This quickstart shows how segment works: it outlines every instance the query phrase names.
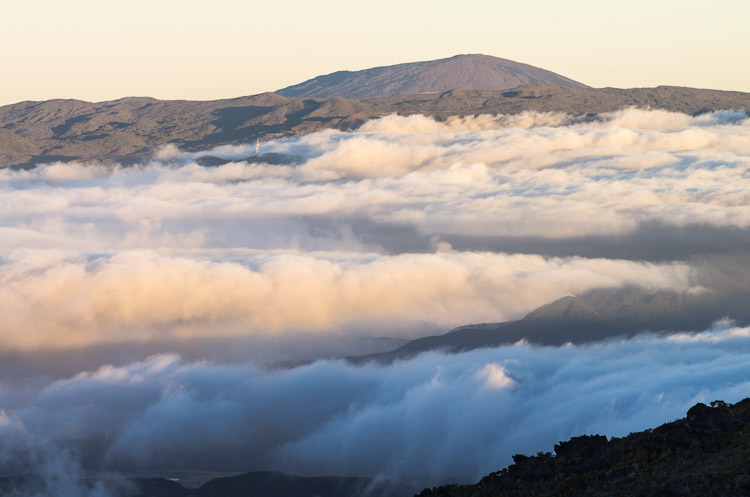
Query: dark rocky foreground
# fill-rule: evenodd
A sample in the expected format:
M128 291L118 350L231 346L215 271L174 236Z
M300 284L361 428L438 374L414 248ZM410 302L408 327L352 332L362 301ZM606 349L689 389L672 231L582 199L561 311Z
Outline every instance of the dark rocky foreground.
M420 497L622 496L665 497L679 496L724 497L750 495L750 398L732 405L718 401L712 402L710 407L699 402L687 412L687 417L649 430L610 440L600 435L576 437L554 446L554 452L540 453L534 456L515 455L513 464L470 485L449 485L422 491Z
M580 115L610 112L629 107L660 109L691 114L728 109L750 109L750 93L671 87L624 89L605 88L601 89L564 87L543 83L516 87L510 90L476 91L455 90L437 93L356 99L287 97L273 93L217 101L166 101L149 98L131 98L95 103L73 100L28 101L0 107L0 166L28 167L35 164L74 160L130 163L147 159L163 146L172 144L186 151L202 151L221 145L248 143L266 139L310 133L331 128L354 129L368 120L390 114L408 115L421 114L443 120L451 116L465 116L483 114L516 114L524 111L563 112Z

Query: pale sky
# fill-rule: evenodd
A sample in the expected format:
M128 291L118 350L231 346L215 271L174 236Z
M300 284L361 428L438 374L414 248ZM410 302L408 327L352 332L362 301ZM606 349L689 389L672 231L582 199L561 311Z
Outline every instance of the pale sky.
M21 101L68 97L98 102L128 96L150 96L163 99L205 99L228 98L280 89L318 75L344 69L357 70L375 66L441 58L463 53L482 53L535 65L596 87L626 87L674 85L750 92L750 0L631 0L627 1L577 0L481 0L477 1L405 0L354 1L350 0L277 0L268 2L232 0L137 0L104 2L99 0L0 0L0 105Z

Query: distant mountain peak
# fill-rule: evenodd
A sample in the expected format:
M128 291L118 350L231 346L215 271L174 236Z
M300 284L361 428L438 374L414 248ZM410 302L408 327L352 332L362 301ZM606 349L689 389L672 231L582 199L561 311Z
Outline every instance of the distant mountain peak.
M291 97L316 97L329 98L334 97L361 98L459 90L503 90L529 84L546 83L562 87L583 88L588 86L576 81L544 69L506 59L480 54L461 54L449 58L377 67L358 71L340 71L316 77L302 83L279 90L279 94Z

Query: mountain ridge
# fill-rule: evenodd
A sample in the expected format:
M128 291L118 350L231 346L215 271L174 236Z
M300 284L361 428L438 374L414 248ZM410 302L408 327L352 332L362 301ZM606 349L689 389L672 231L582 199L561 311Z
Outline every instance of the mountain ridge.
M723 318L729 318L740 324L750 323L750 315L743 298L731 303L721 295L696 295L670 290L655 290L634 286L617 288L597 288L579 295L569 295L533 309L522 318L514 321L462 325L443 334L417 338L391 351L346 358L356 364L372 361L383 363L412 358L422 353L439 350L445 353L458 353L480 348L497 347L523 341L540 346L559 346L566 343L583 344L618 338L632 337L642 333L698 332L710 328L713 323Z
M406 116L420 114L440 120L453 116L515 114L526 111L549 112L565 112L577 115L611 112L630 107L658 109L693 114L729 109L750 109L750 93L671 87L621 89L565 88L547 84L520 86L510 90L484 91L452 90L444 93L358 99L333 98L329 99L285 97L274 92L214 101L169 101L138 97L95 103L73 100L28 101L0 107L0 166L25 167L60 161L90 161L132 163L148 159L164 145L173 145L190 152L209 150L220 145L245 144L263 140L310 133L326 129L352 130L369 120L392 114Z
M163 477L147 478L83 478L76 482L77 487L91 491L98 490L95 495L108 495L120 497L227 497L253 495L262 495L266 497L348 497L355 495L365 495L379 487L373 478L363 477L329 476L296 476L270 471L254 471L233 476L213 478L197 488L186 488L174 481ZM26 495L55 495L57 488L49 488L51 484L60 483L52 479L46 479L34 474L0 477L0 496L19 497Z

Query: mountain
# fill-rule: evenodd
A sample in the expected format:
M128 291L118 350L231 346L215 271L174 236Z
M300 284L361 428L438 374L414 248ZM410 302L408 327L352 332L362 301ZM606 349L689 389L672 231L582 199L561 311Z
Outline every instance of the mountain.
M404 95L455 90L505 90L528 84L547 83L562 87L583 88L588 86L549 71L529 65L505 59L479 54L468 54L442 59L378 67L357 71L340 71L317 77L301 83L276 91L280 94L289 97L311 97L330 98L334 97L361 98Z
M742 324L750 322L750 312L747 307L748 296L744 292L736 299L730 299L723 295L709 293L692 295L668 290L651 290L634 286L619 288L602 288L589 291L579 296L567 296L533 310L521 319L516 321L467 325L456 328L445 334L415 339L389 352L347 358L352 362L359 363L374 361L385 363L412 357L424 352L436 350L452 353L510 344L523 340L536 345L558 346L568 342L578 344L604 340L609 338L633 336L646 331L655 332L701 331L709 328L716 320L728 317Z
M470 485L449 485L422 491L418 497L501 497L604 496L683 497L742 496L750 495L750 439L747 435L750 428L750 398L732 405L716 400L708 406L700 402L688 410L686 417L652 429L609 440L599 435L575 437L554 446L554 452L539 453L535 456L514 455L513 464Z
M371 478L326 476L312 477L293 476L275 472L260 471L247 473L229 477L214 478L198 488L188 489L173 481L163 478L137 478L83 479L78 482L78 487L90 491L92 495L106 495L114 497L239 497L252 496L275 497L347 497L369 495L384 495L391 490L403 495L409 495L409 489L397 487L387 490ZM58 495L57 489L49 487L61 483L53 479L48 481L36 475L19 475L21 476L0 477L0 496L17 497L36 495ZM63 495L73 495L67 487Z
M601 340L611 336L627 333L627 329L615 323L606 321L587 303L579 297L569 296L535 309L520 320L500 323L489 323L462 326L442 335L424 337L416 339L390 352L349 358L352 362L359 363L373 361L388 363L400 359L406 359L431 350L440 350L451 353L466 351L486 347L495 347L524 340L537 344L548 345L561 345L568 342L579 343Z
M331 128L346 130L354 129L367 120L390 114L409 115L420 114L438 119L479 114L515 114L525 111L566 112L578 115L610 112L629 107L660 109L691 114L728 109L750 109L750 93L670 87L623 89L606 88L602 89L562 87L544 83L517 87L510 90L475 91L453 90L442 93L357 99L335 98L328 99L287 97L272 93L215 101L166 101L147 98L129 98L97 103L69 100L29 101L0 107L0 166L27 167L42 163L76 160L131 163L149 158L161 147L171 144L190 152L204 151L222 145L249 143L267 139L309 133Z

